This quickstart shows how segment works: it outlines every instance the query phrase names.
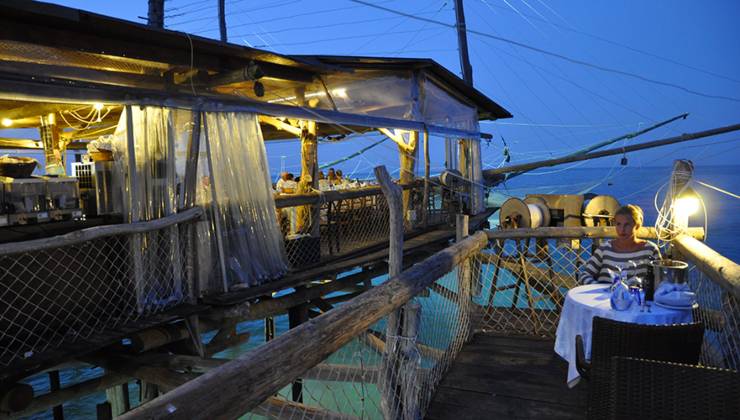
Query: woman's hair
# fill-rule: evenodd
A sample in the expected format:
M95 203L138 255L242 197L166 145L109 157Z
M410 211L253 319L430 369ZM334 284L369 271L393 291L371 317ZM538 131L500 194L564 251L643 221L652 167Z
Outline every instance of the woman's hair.
M619 208L615 213L615 217L619 215L628 216L632 218L638 228L642 227L643 223L643 211L639 206L630 204L631 205L626 205Z

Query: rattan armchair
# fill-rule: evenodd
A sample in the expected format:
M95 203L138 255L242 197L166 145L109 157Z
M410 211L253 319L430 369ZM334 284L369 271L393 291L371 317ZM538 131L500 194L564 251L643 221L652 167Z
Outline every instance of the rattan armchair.
M610 367L611 357L622 356L689 364L698 364L704 332L702 323L670 325L646 325L622 322L594 316L592 327L591 362L585 362L583 341L580 336L576 338L576 366L582 377L588 380L588 418L604 419L608 408L609 400Z
M722 369L624 357L613 357L611 361L610 377L609 409L606 418L614 420L649 419L688 419L692 420L709 419L716 420L740 418L740 374L736 371Z

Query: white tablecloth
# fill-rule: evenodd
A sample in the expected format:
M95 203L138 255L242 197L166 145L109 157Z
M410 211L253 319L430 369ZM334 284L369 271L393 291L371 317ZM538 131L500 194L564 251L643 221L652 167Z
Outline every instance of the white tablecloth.
M592 317L597 316L614 320L643 324L661 325L692 322L692 314L690 310L673 310L660 307L651 302L651 312L640 312L640 306L635 302L627 311L617 311L611 308L610 301L609 286L605 284L594 284L575 287L568 292L562 309L556 335L555 352L568 362L568 387L574 387L581 378L576 370L575 353L575 337L580 334L583 338L586 358L590 359L592 327Z

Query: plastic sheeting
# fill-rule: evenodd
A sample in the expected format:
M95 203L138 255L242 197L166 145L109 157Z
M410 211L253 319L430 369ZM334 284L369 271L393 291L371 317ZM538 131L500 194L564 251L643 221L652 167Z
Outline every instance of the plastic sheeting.
M415 81L410 72L406 74L395 72L391 73L387 72L364 70L357 70L353 73L330 75L324 77L326 90L321 89L314 94L320 99L319 106L326 109L333 109L333 105L336 105L336 110L350 114L359 114L398 119L415 120L413 111L414 101L412 96ZM327 90L332 100L325 94Z
M479 132L479 125L476 108L460 101L453 97L436 84L432 80L425 78L423 82L424 95L421 108L423 117L426 124L474 132ZM446 138L445 158L447 169L459 169L464 177L472 182L470 207L473 214L477 214L485 210L485 203L481 162L481 150L479 138Z
M176 173L176 138L182 138L187 127L178 122L188 118L190 112L157 107L131 107L122 113L114 137L114 157L117 176L126 181L123 195L124 215L127 222L145 221L161 218L176 213L179 179ZM186 277L182 269L184 257L181 253L180 238L176 225L169 228L144 234L133 235L129 241L132 272L137 295L137 305L141 312L181 301L186 293ZM145 274L154 272L163 274L154 279ZM134 132L128 132L129 122Z
M223 258L218 264L224 268L221 279L211 278L208 284L212 285L220 280L227 289L235 285L254 286L278 277L287 271L283 239L278 227L266 153L261 131L256 114L240 113L205 113L204 130L201 139L201 150L205 150L209 157L211 172L201 171L198 197L210 203L211 235L218 235L216 241L222 249Z

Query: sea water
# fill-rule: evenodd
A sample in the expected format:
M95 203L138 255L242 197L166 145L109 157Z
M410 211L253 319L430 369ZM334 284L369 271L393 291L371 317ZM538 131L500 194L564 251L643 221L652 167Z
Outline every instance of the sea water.
M543 170L516 177L497 187L489 195L489 203L499 205L509 197L523 198L526 193L553 194L581 194L585 193L606 194L616 197L621 204L635 204L640 206L645 214L645 226L652 226L658 214L654 204L656 191L669 180L671 167L613 167L609 168L584 168ZM740 200L697 185L696 190L702 196L706 206L707 234L706 243L721 254L735 261L740 261L740 248L735 243L740 232L737 216L740 212ZM359 392L356 385L347 383L347 395L356 395L356 401L344 403L328 394L320 392L306 393L305 403L315 405L320 399L322 407L333 408L337 405L350 404L355 410L364 409L366 418L378 418L380 414L375 405L367 402L378 400L377 387L364 385ZM740 180L736 175L740 170L740 166L700 166L695 169L695 179L735 193L740 193ZM253 321L239 324L238 331L252 334L249 342L214 356L233 359L264 344L264 321ZM103 391L63 405L66 418L95 418L96 405L107 400ZM100 376L102 372L101 368L67 369L61 373L62 387ZM363 363L365 351L355 343L342 349L330 362L341 363ZM27 381L34 386L36 396L49 391L47 375L39 375ZM275 318L276 336L288 331L288 318L284 315ZM435 337L421 337L420 341L445 349L445 335ZM438 308L443 306L442 297L432 293L425 304ZM133 381L129 386L132 406L138 405L138 388ZM691 218L690 226L704 226L704 216L700 214ZM305 388L316 390L321 388L319 381L304 381ZM51 411L35 414L33 419L51 419ZM375 285L381 284L388 277L382 276L372 280ZM384 331L382 322L373 326L376 331ZM287 387L280 393L287 396L289 391ZM658 194L658 207L662 202L662 195ZM446 286L454 290L454 281ZM422 308L422 317L429 317ZM336 391L338 381L332 384ZM455 326L451 324L446 328L451 329ZM291 293L290 289L280 293ZM482 296L488 295L484 289ZM455 319L454 313L449 319ZM543 302L537 305L547 305Z

